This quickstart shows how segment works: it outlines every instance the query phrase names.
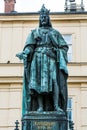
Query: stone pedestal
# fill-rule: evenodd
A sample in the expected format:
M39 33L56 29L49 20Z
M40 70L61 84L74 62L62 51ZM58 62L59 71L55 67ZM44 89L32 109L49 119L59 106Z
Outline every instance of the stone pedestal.
M68 130L67 127L67 120L65 114L60 113L56 112L38 112L40 113L36 112L29 112L28 114L24 115L23 119L22 120L22 130Z

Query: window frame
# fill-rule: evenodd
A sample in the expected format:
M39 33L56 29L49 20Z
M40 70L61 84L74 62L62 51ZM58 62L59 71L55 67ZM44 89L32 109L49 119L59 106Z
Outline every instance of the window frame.
M66 42L68 44L69 50L68 49L67 56L68 56L68 62L72 62L72 38L74 37L72 35L71 33L70 34L62 34L63 37ZM67 37L66 36L69 36L69 39L67 40ZM69 42L70 39L70 42ZM71 50L71 51L70 50ZM70 51L70 52L69 51Z

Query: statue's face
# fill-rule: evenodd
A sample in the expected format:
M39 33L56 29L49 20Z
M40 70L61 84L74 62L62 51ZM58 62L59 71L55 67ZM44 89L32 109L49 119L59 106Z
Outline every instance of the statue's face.
M45 14L44 14L40 16L40 18L42 26L48 26L49 16Z

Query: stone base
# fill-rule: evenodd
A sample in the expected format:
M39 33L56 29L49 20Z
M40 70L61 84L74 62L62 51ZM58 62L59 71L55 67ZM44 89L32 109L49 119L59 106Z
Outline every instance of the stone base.
M67 127L67 120L65 114L56 112L29 112L28 114L24 115L23 119L22 120L22 130L68 130Z

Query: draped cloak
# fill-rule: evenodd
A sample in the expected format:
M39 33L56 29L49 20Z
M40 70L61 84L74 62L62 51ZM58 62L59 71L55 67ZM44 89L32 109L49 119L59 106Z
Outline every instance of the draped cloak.
M27 48L30 50L30 54L28 55L26 60L24 62L24 75L23 90L22 109L22 114L24 115L25 113L30 111L31 103L31 96L29 95L37 94L52 93L53 89L53 81L55 81L58 83L59 89L59 101L61 108L65 111L66 111L67 103L67 78L68 74L67 65L67 54L68 48L67 44L60 33L51 27L49 28L44 29L40 27L39 28L32 30L28 37L27 38L24 50Z

